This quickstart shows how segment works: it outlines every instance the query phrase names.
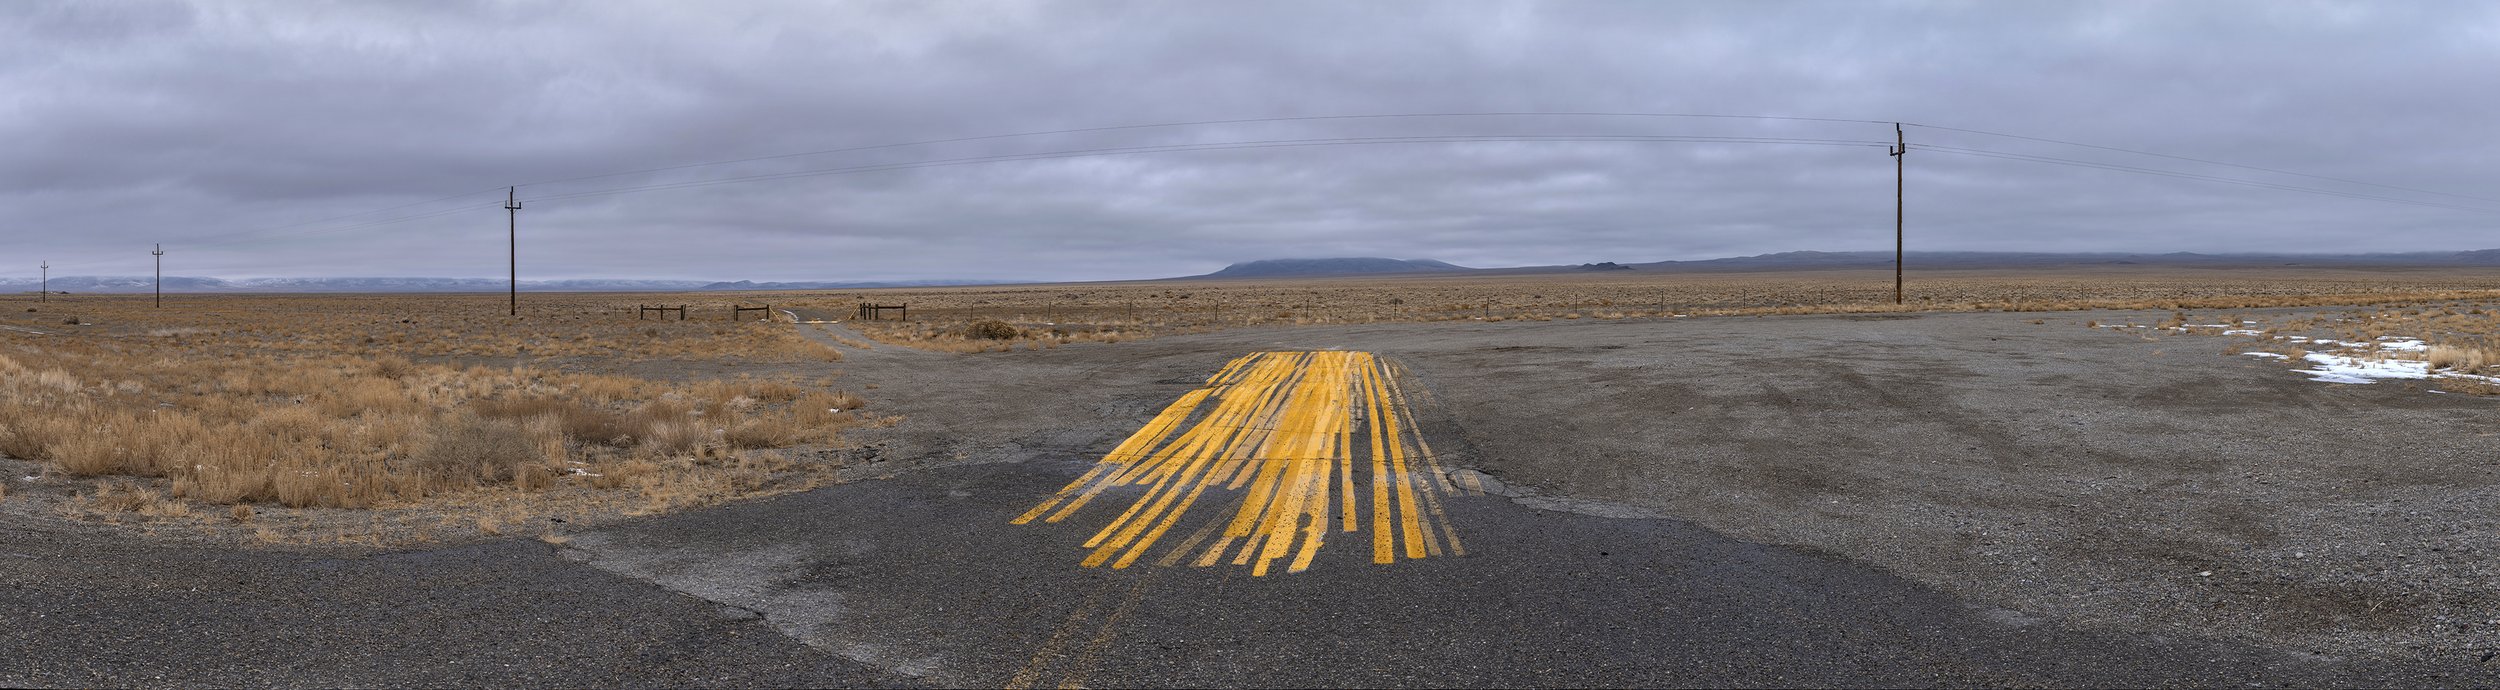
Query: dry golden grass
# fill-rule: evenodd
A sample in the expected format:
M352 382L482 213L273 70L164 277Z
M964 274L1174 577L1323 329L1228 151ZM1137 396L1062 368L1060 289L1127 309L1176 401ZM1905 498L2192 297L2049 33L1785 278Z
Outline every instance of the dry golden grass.
M849 326L879 341L940 351L991 352L1252 327L1458 320L1496 322L1738 315L1934 311L2198 310L2355 305L2391 305L2447 300L2488 300L2500 295L2500 273L2472 270L2253 268L2195 269L2120 267L2026 271L1912 271L1907 305L1893 305L1890 271L1808 271L1769 273L1635 273L1240 281L1149 282L879 290L779 295L773 301L828 314L848 314L858 302L910 303L913 321L848 321Z
M2431 347L2427 353L2427 361L2432 368L2463 372L2481 372L2496 362L2500 362L2500 352L2487 347L2473 346L2439 345Z
M2500 394L2492 378L2500 376L2500 306L2494 297L2439 293L2417 302L2383 303L2341 310L2261 316L2239 313L2178 313L2151 323L2145 337L2155 333L2236 337L2242 339L2225 350L2231 354L2255 351L2279 354L2293 367L2313 366L2304 359L2314 352L2368 360L2421 361L2439 390L2482 395Z
M36 335L0 330L0 455L47 463L66 476L100 478L70 503L81 511L152 518L255 521L254 507L459 511L516 497L566 511L588 503L632 502L631 512L704 504L830 482L837 466L829 461L793 462L770 449L831 446L864 402L787 371L823 358L784 324L633 321L629 297L575 296L571 312L541 304L529 320L473 314L484 301L469 297L185 297L186 308L150 309L144 298L83 297L73 305L93 326ZM616 373L670 363L779 365L783 375L668 380ZM11 302L7 321L25 323L24 306ZM232 504L231 510L192 511L197 504ZM522 509L503 522L529 519Z

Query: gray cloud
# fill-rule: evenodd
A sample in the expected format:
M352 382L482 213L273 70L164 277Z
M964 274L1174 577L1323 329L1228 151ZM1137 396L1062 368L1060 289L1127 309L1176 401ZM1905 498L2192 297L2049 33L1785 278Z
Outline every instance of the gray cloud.
M1909 122L2056 138L2465 195L2498 197L2489 67L2500 62L2500 8L2484 3L932 3L652 2L359 4L81 2L0 4L0 210L0 275L31 274L39 257L61 274L144 274L149 243L166 243L173 273L218 276L500 275L503 260L501 186L523 183L522 258L529 277L821 279L982 278L1103 279L1186 274L1258 257L1384 255L1488 265L1684 259L1800 249L1872 249L1890 244L1891 163L1882 148L1677 142L1394 143L1153 153L918 168L597 195L602 190L959 158L1208 142L1449 135L1675 135L1884 141L1889 125L1682 118L1527 116L1293 121L1088 132L883 149L564 181L627 170L913 141L1126 124L1371 113L1590 112L1766 114ZM2499 203L1914 126L1908 201L1914 249L2354 251L2488 248ZM1958 154L1928 145L2057 157L2486 209L2433 208Z

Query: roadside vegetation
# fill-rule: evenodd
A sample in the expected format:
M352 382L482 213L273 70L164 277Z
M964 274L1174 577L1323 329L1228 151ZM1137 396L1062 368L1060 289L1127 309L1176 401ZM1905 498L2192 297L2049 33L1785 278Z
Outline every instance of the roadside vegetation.
M1906 305L1892 304L1891 272L1843 271L1666 274L1618 272L1563 275L1369 278L1256 281L1170 281L1071 285L993 286L794 294L779 298L816 313L833 315L861 333L882 342L940 351L989 352L1038 349L1250 327L1452 321L1496 322L1930 311L2200 310L2407 304L2500 298L2500 276L2478 271L2379 271L2299 268L2206 270L2112 267L2094 270L1912 272ZM860 321L847 318L860 301L910 305L911 320Z
M527 318L514 320L477 297L185 297L180 308L154 309L143 298L93 297L42 303L14 299L9 322L49 333L0 332L0 456L31 464L31 478L63 480L60 512L107 521L249 523L268 539L299 541L306 523L338 521L341 512L391 513L402 525L383 541L417 540L562 520L650 513L818 486L836 479L842 430L867 422L859 396L834 387L833 351L795 336L787 324L735 323L715 321L639 321L597 297L533 297ZM30 494L27 477L9 477L15 496ZM75 312L82 327L38 315ZM437 529L404 529L413 520Z
M2351 375L2363 378L2418 378L2445 392L2500 396L2500 301L2446 299L2418 303L2284 314L2173 311L2169 316L2140 323L2090 323L2086 325L2137 332L2151 340L2163 335L2223 336L2239 340L2225 351L2231 354L2256 354L2281 361L2294 368L2337 367L2358 370Z

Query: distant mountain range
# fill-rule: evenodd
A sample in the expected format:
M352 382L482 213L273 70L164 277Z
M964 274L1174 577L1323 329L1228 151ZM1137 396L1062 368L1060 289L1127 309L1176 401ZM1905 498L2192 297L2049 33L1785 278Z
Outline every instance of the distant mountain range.
M1379 275L1505 275L1590 272L1733 272L1854 269L1891 267L1895 254L1881 251L1847 252L1798 251L1718 259L1620 264L1612 261L1570 265L1493 268L1469 268L1438 261L1377 258L1294 259L1239 262L1217 272L1179 279L1244 279ZM2106 266L2147 266L2216 268L2297 266L2361 268L2500 267L2500 248L2469 251L2347 254L2236 253L2232 254L2160 253L1907 252L1903 260L1909 268L1933 270Z
M2342 267L2431 267L2500 266L2500 248L2470 251L2345 254L2246 253L2206 254L2184 252L2160 253L1907 252L1903 260L1906 265L1934 269L1976 269L2060 266L2110 266L2135 265L2190 267L2256 267L2279 266ZM1733 271L1889 267L1895 258L1891 251L1831 252L1799 251L1719 259L1628 264L1636 270L1665 271Z
M1236 263L1216 272L1196 277L1207 278L1274 278L1315 276L1447 272L1459 272L1477 270L1438 261L1364 257L1360 258L1287 259L1262 260Z
M1640 263L1596 262L1572 265L1474 268L1431 260L1370 257L1260 260L1237 263L1213 273L1171 280L1281 279L1350 276L1416 276L1787 271L1885 268L1893 265L1891 251L1839 252L1797 251L1718 259ZM2500 248L2468 251L2346 254L2239 253L2231 254L2145 253L1909 252L1905 261L1912 270L1968 270L2059 267L2128 266L2239 268L2295 266L2340 268L2500 267ZM368 293L499 292L508 288L506 280L487 278L372 277L227 279L170 275L162 280L164 291L191 293ZM673 292L770 290L828 290L1014 284L1032 281L956 280L766 282L609 279L521 281L521 290L536 292ZM145 293L157 286L149 276L63 276L49 281L51 291L74 293ZM0 292L31 292L39 289L36 279L0 278Z
M229 279L183 276L166 276L161 287L168 292L201 293L391 293L414 292L499 292L509 289L505 279L399 277L365 278L273 278ZM571 280L520 281L521 290L536 292L653 292L860 289L871 288L998 284L1012 281L943 280L823 282L735 282L611 279L577 279ZM72 293L141 293L156 290L155 279L147 276L66 276L49 280L49 290ZM43 288L39 279L0 279L0 292L30 292Z

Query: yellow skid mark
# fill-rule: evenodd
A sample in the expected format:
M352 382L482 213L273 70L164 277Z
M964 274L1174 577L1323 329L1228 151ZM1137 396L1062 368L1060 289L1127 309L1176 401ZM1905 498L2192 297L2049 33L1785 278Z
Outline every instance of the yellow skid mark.
M1423 439L1407 404L1399 370L1367 352L1257 352L1231 361L1201 387L1184 394L1072 482L1010 523L1063 522L1115 488L1143 486L1143 491L1085 542L1084 567L1127 568L1146 556L1209 492L1235 495L1229 506L1206 518L1152 564L1169 567L1185 562L1201 568L1228 561L1261 577L1280 563L1287 572L1302 572L1314 563L1332 526L1348 534L1370 528L1374 563L1466 553L1440 499L1475 488L1452 482ZM1358 474L1371 488L1368 504L1357 494Z

